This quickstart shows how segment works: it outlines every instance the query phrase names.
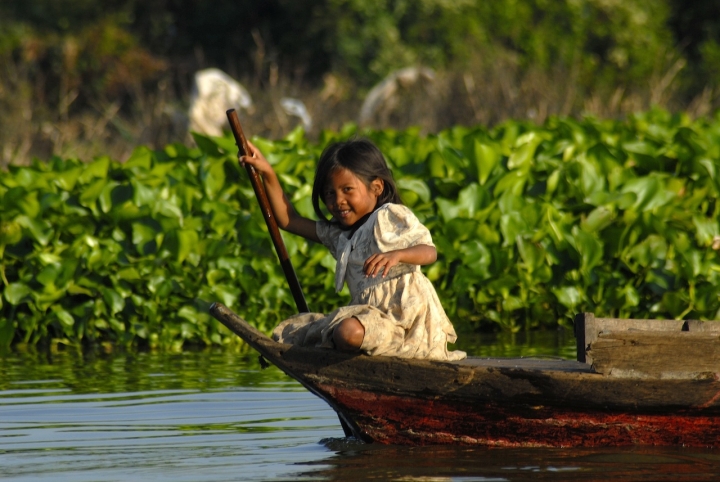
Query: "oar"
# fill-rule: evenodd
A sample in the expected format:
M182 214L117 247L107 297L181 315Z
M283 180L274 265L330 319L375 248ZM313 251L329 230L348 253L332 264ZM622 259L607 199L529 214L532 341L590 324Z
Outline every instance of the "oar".
M282 238L263 185L259 176L253 166L245 164L250 180L259 203L279 259L294 298L299 313L305 313L310 311L304 297L303 293ZM226 112L240 155L247 155L250 151L235 109L230 109ZM338 413L339 419L346 438L352 436L352 431L348 425Z
M307 304L281 235L264 188L259 176L254 167L246 163L245 166L250 178L255 194L257 198L276 251L299 313L305 313L310 311ZM248 155L250 151L235 109L230 109L226 112L240 155Z

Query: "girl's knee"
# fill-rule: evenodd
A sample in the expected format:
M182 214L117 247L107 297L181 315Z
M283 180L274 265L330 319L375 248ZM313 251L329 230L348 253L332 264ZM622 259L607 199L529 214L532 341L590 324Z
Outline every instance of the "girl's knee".
M352 317L343 320L338 324L333 333L333 339L337 349L345 351L356 351L361 347L365 332L364 328L357 318Z

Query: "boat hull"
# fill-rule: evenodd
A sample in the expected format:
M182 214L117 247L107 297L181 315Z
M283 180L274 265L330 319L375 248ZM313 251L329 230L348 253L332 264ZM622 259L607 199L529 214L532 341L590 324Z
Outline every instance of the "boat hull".
M222 305L216 304L211 309L212 314L270 361L328 403L337 413L352 435L367 442L408 445L451 444L520 447L589 447L639 445L662 445L712 447L720 445L720 383L717 375L711 373L691 379L612 378L594 372L589 365L572 360L494 359L470 358L457 363L355 355L333 350L292 346L274 342Z
M590 411L574 410L563 407L533 407L519 404L503 405L492 403L464 404L439 400L430 401L319 384L319 389L336 402L341 409L360 429L365 437L377 443L405 445L428 445L435 444L478 445L512 447L594 447L639 445L688 446L707 447L716 446L720 438L720 417L689 413L664 415L626 411Z

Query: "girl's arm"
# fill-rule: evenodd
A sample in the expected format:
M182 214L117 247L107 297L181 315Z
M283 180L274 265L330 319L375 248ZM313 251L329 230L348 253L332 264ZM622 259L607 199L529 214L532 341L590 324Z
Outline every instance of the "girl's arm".
M279 227L287 231L313 241L320 242L316 232L316 222L302 216L297 213L283 191L282 187L276 174L269 163L256 146L249 142L248 144L251 151L248 156L239 156L239 160L243 166L246 163L254 167L262 177L266 193Z
M385 277L391 268L402 262L403 263L421 265L426 265L435 262L437 258L437 252L434 246L421 244L410 247L387 252L374 254L367 258L364 265L364 273L368 276L376 276L382 269L383 277Z

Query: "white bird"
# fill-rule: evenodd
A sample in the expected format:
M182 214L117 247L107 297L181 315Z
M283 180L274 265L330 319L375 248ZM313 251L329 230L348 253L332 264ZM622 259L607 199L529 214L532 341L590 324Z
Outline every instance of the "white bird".
M408 67L393 72L372 88L366 97L361 108L359 118L359 124L364 125L368 123L379 109L386 103L390 104L399 87L408 87L423 79L432 83L435 79L435 75L434 71L428 68L420 67Z
M252 100L248 92L241 84L224 72L215 68L211 68L195 72L191 96L189 115L191 131L213 136L221 136L223 128L227 126L226 111L231 108L242 109L252 112L253 107Z
M304 128L306 132L310 130L312 126L312 120L310 114L309 114L305 105L301 100L286 97L280 100L280 104L287 115L299 117L301 120Z

